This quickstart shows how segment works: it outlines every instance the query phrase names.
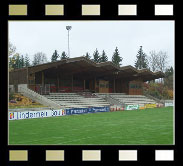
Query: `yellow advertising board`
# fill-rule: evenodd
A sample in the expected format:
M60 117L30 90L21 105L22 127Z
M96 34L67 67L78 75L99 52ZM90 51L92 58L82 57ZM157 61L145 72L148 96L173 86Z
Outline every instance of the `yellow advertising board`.
M145 108L156 108L158 106L155 104L145 104Z
M146 109L144 108L146 107L143 106L139 107L139 109Z

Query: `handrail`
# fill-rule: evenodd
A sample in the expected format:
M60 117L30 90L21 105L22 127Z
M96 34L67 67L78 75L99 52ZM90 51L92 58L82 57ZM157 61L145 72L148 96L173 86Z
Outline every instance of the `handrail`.
M158 103L160 103L164 104L164 101L154 97L155 96L152 96L148 94L144 94L145 97L146 95L146 97L156 101Z
M23 87L19 85L18 88L18 92L23 93L23 95L25 95L27 97L31 98L31 99L36 101L46 106L52 107L56 109L61 108L61 107L60 105L56 103L51 100L50 100L43 96L27 88Z

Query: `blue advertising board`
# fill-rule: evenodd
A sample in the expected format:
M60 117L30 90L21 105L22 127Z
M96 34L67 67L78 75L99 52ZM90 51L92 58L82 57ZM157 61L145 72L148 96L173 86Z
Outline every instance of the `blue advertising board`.
M91 112L91 108L72 108L70 109L66 109L66 115L78 114L82 114Z
M109 107L92 107L90 108L76 108L66 109L66 115L81 114L89 113L104 112L109 112L110 108L109 110Z
M109 112L110 110L110 108L108 107L92 107L92 111L93 113L98 112Z

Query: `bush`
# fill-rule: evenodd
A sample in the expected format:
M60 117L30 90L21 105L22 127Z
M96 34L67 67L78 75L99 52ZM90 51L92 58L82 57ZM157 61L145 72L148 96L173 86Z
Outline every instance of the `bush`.
M156 83L153 82L149 83L144 83L144 93L152 96L161 100L162 99L173 99L173 90L169 89L167 85L166 87L165 85L161 83Z
M173 99L173 90L168 90L168 95L170 99Z

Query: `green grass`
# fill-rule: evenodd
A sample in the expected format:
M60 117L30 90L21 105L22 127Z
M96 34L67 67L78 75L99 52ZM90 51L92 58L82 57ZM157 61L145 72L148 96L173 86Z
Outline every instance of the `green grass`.
M72 115L68 116L58 117L45 118L33 119L19 120L9 121L9 145L54 145L87 145L91 144L102 145L117 145L121 144L125 145L146 144L173 144L173 107L167 107L165 108L157 108L141 110L125 111L112 112L89 114Z

